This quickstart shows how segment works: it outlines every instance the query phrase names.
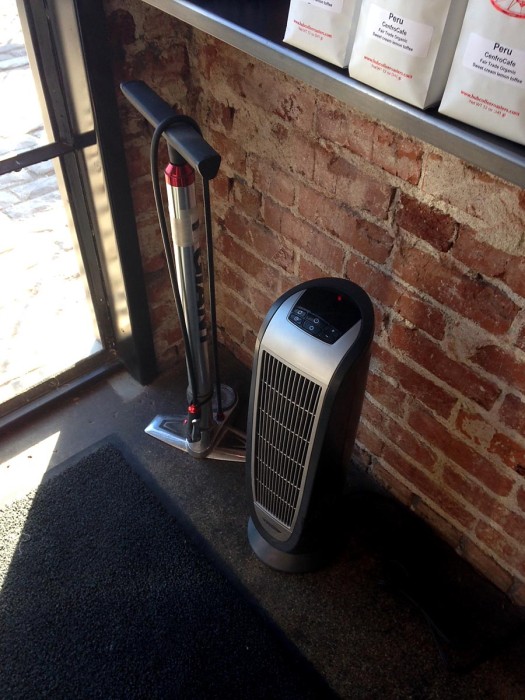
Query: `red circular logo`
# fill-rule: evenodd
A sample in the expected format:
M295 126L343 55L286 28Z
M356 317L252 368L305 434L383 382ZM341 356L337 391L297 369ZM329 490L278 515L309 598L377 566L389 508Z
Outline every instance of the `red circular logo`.
M494 7L499 11L507 15L512 17L521 18L525 19L525 0L491 0Z

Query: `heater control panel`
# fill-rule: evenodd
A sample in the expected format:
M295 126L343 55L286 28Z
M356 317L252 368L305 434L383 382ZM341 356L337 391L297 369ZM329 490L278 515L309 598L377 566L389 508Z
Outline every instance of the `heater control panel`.
M301 296L288 315L288 320L293 324L299 327L305 332L326 343L333 344L345 333L361 320L360 312L356 305L344 294L334 290L320 287L307 289Z

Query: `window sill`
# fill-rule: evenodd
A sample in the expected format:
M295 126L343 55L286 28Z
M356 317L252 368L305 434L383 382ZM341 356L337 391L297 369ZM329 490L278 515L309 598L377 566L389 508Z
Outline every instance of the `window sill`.
M427 143L458 157L476 167L525 188L525 147L468 126L439 114L436 109L423 111L381 93L350 78L347 72L282 43L287 17L289 4L288 0L273 0L271 12L265 0L250 0L245 3L232 3L227 0L198 0L194 3L183 0L144 0L149 4L282 71L368 115Z

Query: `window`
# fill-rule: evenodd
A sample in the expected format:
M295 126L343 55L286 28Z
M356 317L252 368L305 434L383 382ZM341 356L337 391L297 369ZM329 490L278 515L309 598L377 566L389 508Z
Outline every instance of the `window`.
M0 152L0 193L4 183L27 184L25 207L34 229L32 237L24 227L11 231L11 241L5 235L2 250L14 249L20 267L38 266L37 292L46 291L39 306L36 293L26 301L27 318L21 345L35 366L46 345L49 367L22 382L16 396L0 397L2 416L21 412L119 364L123 363L140 382L148 382L155 373L154 353L139 252L119 128L115 95L104 45L104 16L102 2L83 0L16 0L27 52L38 100L29 100L32 85L28 71L10 75L11 100L1 100L13 107L3 112L20 125L20 131ZM14 315L19 328L24 319L16 314L9 297L16 285L3 280L2 313ZM45 232L49 233L50 225L61 232L53 250L45 246ZM58 288L61 276L71 281L71 276L81 281L81 293L71 285ZM68 320L62 308L76 295L78 304ZM19 68L24 58L22 48L11 44L12 53L19 53ZM9 70L2 70L2 89L9 85ZM54 207L46 209L38 195L39 190L48 206L54 196ZM2 12L7 12L15 0L4 0ZM78 316L85 315L84 323L78 324ZM65 228L71 232L69 238L63 234ZM48 292L57 286L55 297ZM16 66L17 60L3 67Z

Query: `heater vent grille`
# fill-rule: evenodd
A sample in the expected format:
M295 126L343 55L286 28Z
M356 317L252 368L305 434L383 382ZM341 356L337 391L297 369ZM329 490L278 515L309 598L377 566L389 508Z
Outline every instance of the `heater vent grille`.
M256 502L284 526L291 528L299 505L305 476L311 436L315 422L322 387L295 371L263 350L260 369L255 431L254 493Z

